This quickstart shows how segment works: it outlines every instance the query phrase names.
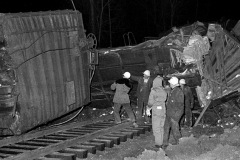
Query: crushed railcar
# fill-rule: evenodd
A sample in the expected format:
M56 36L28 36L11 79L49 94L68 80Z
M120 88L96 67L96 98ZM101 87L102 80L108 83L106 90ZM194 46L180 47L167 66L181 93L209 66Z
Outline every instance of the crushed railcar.
M154 74L163 74L166 79L175 76L186 79L186 81L195 91L202 113L199 117L201 117L210 104L213 105L218 105L234 98L236 101L238 96L238 91L240 88L240 68L240 54L239 41L235 35L228 31L222 28L220 24L196 22L193 24L177 28L177 27L172 28L172 32L169 34L157 40L149 40L134 46L125 46L116 48L104 49L99 50L99 64L96 69L96 73L93 78L93 81L91 85L93 102L108 101L110 106L111 104L112 93L109 88L109 85L117 79L120 78L125 71L129 71L134 75L142 75L142 73L145 69L149 69ZM132 97L134 103L134 90L134 88ZM198 119L196 123L200 120Z
M82 107L90 102L90 76L91 72L90 65L91 56L81 14L79 11L67 10L59 10L57 11L0 14L0 57L0 125L1 134L20 134L35 127L48 122Z

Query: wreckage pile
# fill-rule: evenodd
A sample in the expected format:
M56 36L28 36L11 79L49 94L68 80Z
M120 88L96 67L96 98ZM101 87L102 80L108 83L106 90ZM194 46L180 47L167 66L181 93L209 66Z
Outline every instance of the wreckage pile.
M93 101L100 99L96 95L102 95L103 99L111 102L111 96L108 85L109 85L126 71L133 73L133 75L139 75L145 69L149 69L154 74L163 74L166 79L175 76L185 79L187 84L191 86L196 92L196 97L202 108L206 107L207 108L211 102L238 91L240 87L239 78L239 65L240 54L239 41L229 32L223 29L220 24L212 23L206 23L196 22L191 25L176 28L172 28L173 32L157 40L149 40L134 46L128 46L109 49L103 49L99 50L99 66L97 66L95 75L92 82L93 94L92 92ZM102 79L102 83L98 81ZM223 102L219 102L216 106Z
M207 110L209 106L212 107L213 116L214 118L209 117L209 122L213 125L217 125L231 128L233 126L239 123L240 108L239 107L239 78L239 57L240 49L239 41L231 34L225 30L218 24L204 24L200 22L197 22L189 26L178 28L173 28L173 32L160 40L160 47L169 47L171 64L172 68L176 68L178 66L185 68L184 72L178 72L166 75L169 77L177 76L186 78L188 75L199 74L201 78L201 83L192 87L195 88L199 104L203 108L202 113L196 123L197 123ZM190 81L187 82L191 85Z

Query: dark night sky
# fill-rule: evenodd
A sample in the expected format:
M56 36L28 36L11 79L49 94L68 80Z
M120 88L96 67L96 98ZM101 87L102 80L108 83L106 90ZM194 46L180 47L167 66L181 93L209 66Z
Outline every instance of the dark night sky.
M219 22L224 17L225 20L230 19L236 21L240 19L239 6L237 3L237 0L230 0L223 2L219 0L190 0L188 5L181 7L178 14L174 26L180 26L193 23L197 21L204 22ZM122 39L122 34L130 31L134 33L138 43L143 40L144 37L149 36L158 36L160 31L164 31L161 29L157 30L155 25L152 21L146 14L148 9L142 7L140 2L147 4L151 0L118 0L118 3L125 3L121 5L122 12L125 12L125 16L122 14L124 22L123 21L124 28L119 33L115 33L115 39ZM71 0L43 0L39 1L35 0L26 0L22 1L18 0L2 0L1 3L0 13L11 13L37 11L43 11L67 9L73 9L72 5ZM85 29L89 32L90 30L88 23L89 18L86 12L88 12L89 5L85 4L89 0L73 0L77 9L78 10L83 13L83 17ZM113 46L123 45L123 43L117 41L113 41ZM159 27L162 27L161 22L159 22ZM170 25L165 31L171 28ZM186 0L178 0L181 1L188 1ZM153 10L150 7L149 10ZM103 47L105 47L109 44L107 44Z

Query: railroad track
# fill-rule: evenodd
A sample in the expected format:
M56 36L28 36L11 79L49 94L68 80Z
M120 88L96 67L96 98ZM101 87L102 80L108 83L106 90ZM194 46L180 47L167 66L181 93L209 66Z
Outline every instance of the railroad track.
M116 125L113 120L105 120L100 122L84 124L77 123L61 127L60 129L57 127L48 130L40 131L35 133L23 135L18 137L8 138L0 141L0 159L9 160L60 160L58 159L74 160L78 158L82 159L87 157L89 153L95 154L97 150L98 151L104 151L106 147L111 149L115 145L119 145L127 140L151 130L151 125L143 124L136 128L133 127L131 122L123 121L123 123Z

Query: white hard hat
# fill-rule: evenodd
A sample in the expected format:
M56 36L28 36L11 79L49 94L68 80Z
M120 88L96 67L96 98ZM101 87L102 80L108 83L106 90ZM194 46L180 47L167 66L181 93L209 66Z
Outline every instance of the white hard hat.
M143 73L144 75L149 76L150 76L150 71L149 70L145 70Z
M6 50L6 48L5 47L1 47L0 49L2 50Z
M178 83L178 78L176 77L172 77L168 82L173 85L177 85Z
M178 82L181 84L186 84L185 79L182 79Z
M123 78L130 78L131 74L129 72L125 72L123 75Z

